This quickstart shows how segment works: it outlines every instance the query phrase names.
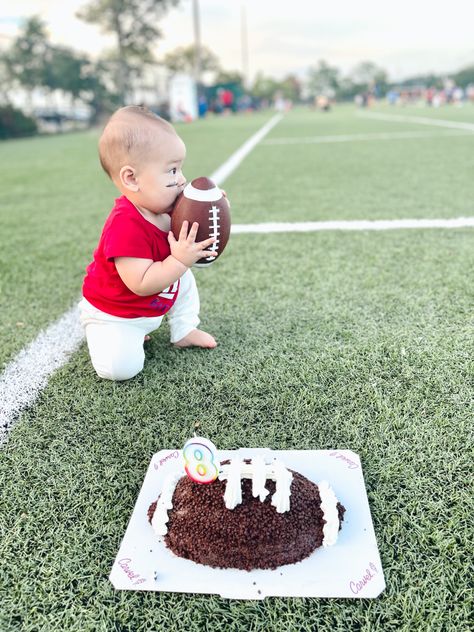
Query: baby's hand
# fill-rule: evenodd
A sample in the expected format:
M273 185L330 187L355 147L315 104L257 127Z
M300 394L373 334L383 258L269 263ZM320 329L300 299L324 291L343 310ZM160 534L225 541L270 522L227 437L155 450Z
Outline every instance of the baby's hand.
M170 230L168 234L168 239L170 246L172 256L188 267L190 267L200 259L206 257L213 256L217 256L217 252L205 250L216 241L214 237L200 242L195 241L199 225L197 222L194 222L188 234L188 221L184 221L180 231L178 241Z
M225 190L221 189L221 191L224 197L226 198L229 205L229 209L231 205L230 203L230 200L228 198Z

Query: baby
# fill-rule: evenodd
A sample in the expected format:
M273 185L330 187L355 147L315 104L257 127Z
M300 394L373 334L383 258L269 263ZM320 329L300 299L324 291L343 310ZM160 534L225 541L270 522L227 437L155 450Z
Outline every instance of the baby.
M144 366L144 341L149 333L159 327L164 315L168 314L172 342L178 347L195 346L213 348L217 343L211 335L199 329L199 297L191 266L202 257L216 255L212 248L213 238L196 243L198 224L194 223L191 228L184 222L177 241L170 230L170 212L176 199L186 184L182 169L186 153L185 145L171 125L145 108L134 106L120 108L110 119L99 140L99 153L102 166L121 194L106 221L92 263L87 267L80 310L93 367L100 377L112 380L126 380L138 374Z

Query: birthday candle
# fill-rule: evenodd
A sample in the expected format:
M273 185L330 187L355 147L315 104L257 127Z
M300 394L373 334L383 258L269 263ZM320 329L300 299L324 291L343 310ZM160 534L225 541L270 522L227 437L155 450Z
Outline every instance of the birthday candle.
M209 440L202 437L195 437L187 441L183 449L183 455L185 462L185 469L187 476L195 482L204 484L213 482L218 477L217 456L217 447Z

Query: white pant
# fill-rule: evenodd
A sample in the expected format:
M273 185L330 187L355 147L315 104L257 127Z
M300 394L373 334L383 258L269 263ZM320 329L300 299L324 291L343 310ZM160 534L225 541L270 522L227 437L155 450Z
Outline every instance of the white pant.
M80 320L85 329L86 338L92 363L99 377L118 381L130 379L136 375L143 369L145 356L143 347L145 335L155 330L160 326L163 316L153 317L125 318L110 315L96 308L83 298L80 303ZM199 297L194 277L191 271L187 270L181 278L178 296L168 314L172 343L179 341L199 325Z

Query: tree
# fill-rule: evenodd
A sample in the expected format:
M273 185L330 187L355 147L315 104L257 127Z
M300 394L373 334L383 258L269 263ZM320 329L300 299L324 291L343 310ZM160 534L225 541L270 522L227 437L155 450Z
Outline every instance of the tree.
M115 34L117 45L117 55L118 65L116 79L117 88L122 102L126 102L126 94L130 83L132 68L139 75L141 63L149 63L153 60L152 47L155 41L163 35L156 25L157 21L164 15L169 8L178 4L180 0L92 0L77 13L78 17L86 22L100 25L103 32Z
M362 91L362 87L355 84L350 77L344 77L340 80L336 95L336 99L343 101L352 101L356 95Z
M34 16L26 21L20 34L2 57L2 65L7 82L17 83L31 93L35 87L42 87L51 91L60 90L71 95L73 100L79 98L93 109L93 120L104 111L115 108L118 101L112 90L107 88L109 69L103 62L93 63L86 55L82 55L65 46L51 46L44 24L38 17Z
M443 86L443 78L441 75L437 75L433 73L428 73L430 74L415 75L408 78L404 80L396 82L396 87L403 87L410 88L419 86L434 87L441 89Z
M48 54L48 63L45 69L44 76L44 82L45 86L52 90L58 89L68 93L74 98L79 97L81 93L86 87L84 79L85 67L89 65L89 60L83 56L78 55L71 49L62 46L60 47L50 47Z
M330 66L326 61L320 60L317 66L311 67L308 72L308 89L312 97L323 95L330 97L334 96L338 89L340 78L340 72L338 68Z
M263 73L259 72L256 77L250 92L251 92L251 95L257 99L261 99L272 100L276 92L279 90L280 86L278 82L274 79L269 77L265 77Z
M163 63L172 73L184 73L193 74L196 55L196 48L194 44L186 47L179 47L165 55ZM209 49L200 45L199 54L200 72L218 72L220 69L219 61L216 55Z
M462 69L458 73L454 74L453 79L457 85L464 88L471 84L474 84L474 65L471 65Z
M33 16L26 20L20 33L4 56L4 62L7 76L11 81L19 83L23 87L31 94L34 88L38 86L44 86L46 81L47 65L50 49L44 22L37 16Z
M71 95L73 100L79 98L93 109L92 122L96 121L103 112L115 109L119 104L119 100L114 92L106 87L107 81L110 74L110 69L104 61L93 62L86 56L80 55L65 47L53 47L49 56L50 60L48 65L46 85L52 90L59 89Z
M292 102L296 102L300 101L301 97L301 92L302 88L300 80L293 74L289 74L281 81L280 86L281 91L284 97L291 100Z
M233 71L219 70L215 78L215 84L238 84L243 85L243 75L238 71Z
M388 87L388 79L386 71L370 61L365 61L360 63L356 66L351 74L351 76L353 83L361 88L361 91L373 90L380 95L385 94Z
M121 103L119 95L114 90L113 83L110 79L110 69L104 60L99 60L96 62L90 62L84 68L84 74L83 78L84 84L84 91L81 95L91 108L93 112L92 116L91 123L96 123L104 113L114 111Z
M10 83L11 79L8 68L7 64L6 53L0 53L0 103L5 104L10 104L9 93Z

